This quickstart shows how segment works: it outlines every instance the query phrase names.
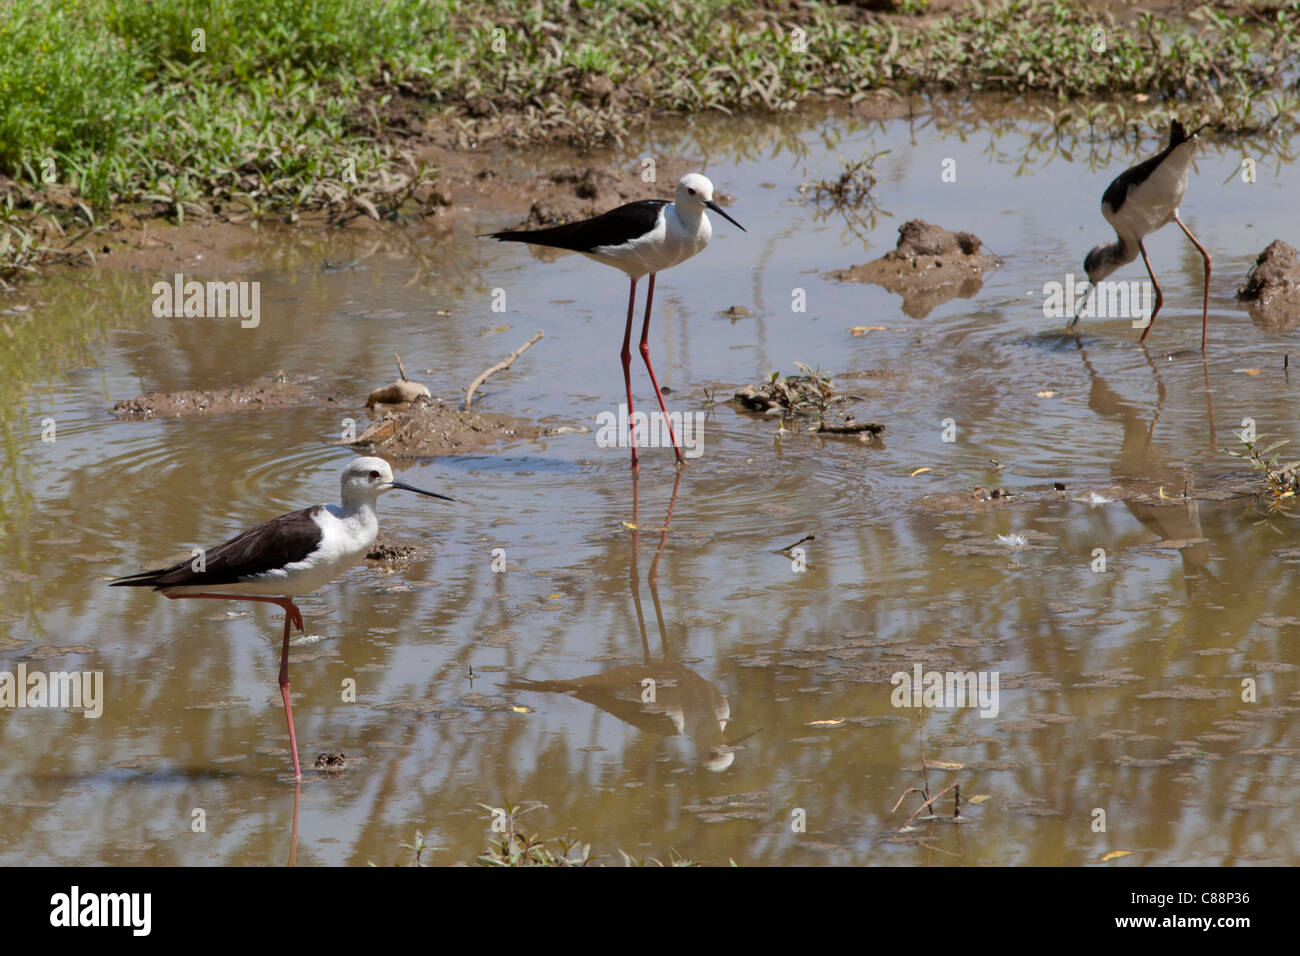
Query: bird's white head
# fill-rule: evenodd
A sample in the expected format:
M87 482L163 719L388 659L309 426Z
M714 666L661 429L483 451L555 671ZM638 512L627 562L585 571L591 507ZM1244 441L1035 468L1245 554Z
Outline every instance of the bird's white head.
M706 209L714 211L742 230L747 231L715 202L713 185L709 179L699 173L689 173L681 178L676 187L674 203L680 213L699 215Z
M446 496L423 490L395 480L390 465L379 457L358 457L347 465L341 474L341 496L345 507L365 501L373 502L381 493L395 489L405 490L431 497L454 500Z

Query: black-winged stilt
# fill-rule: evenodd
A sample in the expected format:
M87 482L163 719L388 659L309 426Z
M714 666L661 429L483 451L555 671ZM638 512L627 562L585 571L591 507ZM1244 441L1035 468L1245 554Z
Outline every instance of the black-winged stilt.
M1096 246L1087 255L1084 266L1094 294L1097 283L1141 254L1155 291L1155 305L1139 340L1144 342L1162 304L1163 296L1153 272L1143 244L1143 237L1174 220L1205 259L1202 352L1206 347L1211 257L1179 217L1178 209L1186 190L1188 173L1196 147L1196 137L1204 125L1188 135L1180 121L1172 120L1169 145L1162 152L1121 173L1105 191L1101 203L1102 214L1116 231L1117 242ZM1087 301L1086 296L1069 327L1074 328Z
M676 187L674 200L644 200L628 203L593 218L542 230L496 232L488 236L502 241L517 241L579 252L599 262L619 268L630 277L630 290L626 327L621 356L627 394L628 420L632 422L633 404L630 376L630 346L637 281L649 273L649 280L640 349L672 440L679 467L685 464L649 356L648 334L656 273L687 260L707 247L713 230L704 210L714 211L739 228L746 231L713 200L713 184L703 175L692 173L682 177ZM630 425L631 467L638 467L635 427Z
M170 598L207 598L272 603L285 610L285 618L279 682L288 726L295 777L301 778L290 699L288 657L291 622L302 632L303 619L292 598L318 589L363 558L377 537L376 501L380 494L395 488L449 501L454 499L395 481L389 463L374 457L359 457L348 464L341 474L341 504L315 506L285 514L250 529L200 556L163 568L115 579L109 586L148 586Z

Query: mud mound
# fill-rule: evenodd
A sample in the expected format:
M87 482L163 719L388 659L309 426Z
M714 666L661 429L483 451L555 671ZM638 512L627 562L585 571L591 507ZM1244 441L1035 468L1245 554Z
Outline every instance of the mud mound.
M1001 265L999 257L979 252L983 242L972 233L950 231L915 218L901 225L896 249L867 264L828 273L829 278L876 284L903 298L903 312L913 318L923 318L937 306L957 297L971 298L980 290L984 273Z
M1290 331L1300 326L1300 260L1295 249L1281 240L1274 240L1259 256L1245 283L1237 292L1238 300L1248 303L1253 322L1262 329L1277 331Z
M475 452L500 442L534 439L553 432L525 420L499 415L461 410L437 401L421 400L407 405L374 407L378 418L350 445L354 448L396 459L414 459Z
M319 400L313 391L310 381L290 382L280 374L252 386L210 390L183 390L171 392L154 392L131 399L116 402L113 411L118 418L126 420L146 420L156 418L175 418L309 404Z

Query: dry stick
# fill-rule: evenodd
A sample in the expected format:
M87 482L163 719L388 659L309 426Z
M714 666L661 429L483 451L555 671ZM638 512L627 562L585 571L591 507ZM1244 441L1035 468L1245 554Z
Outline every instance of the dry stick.
M816 539L815 533L810 533L793 544L773 552L777 554L783 554L804 543Z
M468 388L465 401L465 410L469 409L474 394L477 389L491 374L508 369L521 354L543 337L543 332L539 331L522 346L513 352L503 361L487 369L478 376Z
M405 371L404 366L400 357L397 353L394 353L394 357L396 361L400 376L402 381L409 381Z
M924 785L924 795L929 799L928 767L925 756L924 739L924 712L920 711L920 748Z
M931 798L922 803L906 822L900 830L908 828L920 813L928 807L930 807L948 792L959 784L954 782Z

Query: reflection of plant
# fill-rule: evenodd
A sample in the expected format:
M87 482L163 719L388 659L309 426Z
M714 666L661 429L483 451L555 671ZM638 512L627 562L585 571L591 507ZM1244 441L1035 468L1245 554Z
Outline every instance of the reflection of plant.
M1274 452L1289 442L1285 438L1260 448L1265 435L1261 434L1249 439L1245 431L1236 433L1245 448L1244 452L1225 450L1229 456L1246 459L1265 478L1266 490L1262 497L1266 502L1266 511L1269 516L1281 514L1291 517L1295 500L1300 488L1300 460L1282 461Z
M877 217L882 214L871 191L877 181L873 171L876 160L887 154L887 150L863 155L859 160L843 162L841 174L835 179L820 179L802 183L798 189L802 197L813 202L818 207L814 212L814 221L820 222L837 213L844 219L846 231L865 243L869 232L875 228Z
M856 161L844 161L839 178L831 180L821 179L800 186L800 192L815 203L829 201L836 207L855 206L874 201L871 196L871 190L877 182L874 172L874 164L881 157L890 153L886 150L864 155Z

